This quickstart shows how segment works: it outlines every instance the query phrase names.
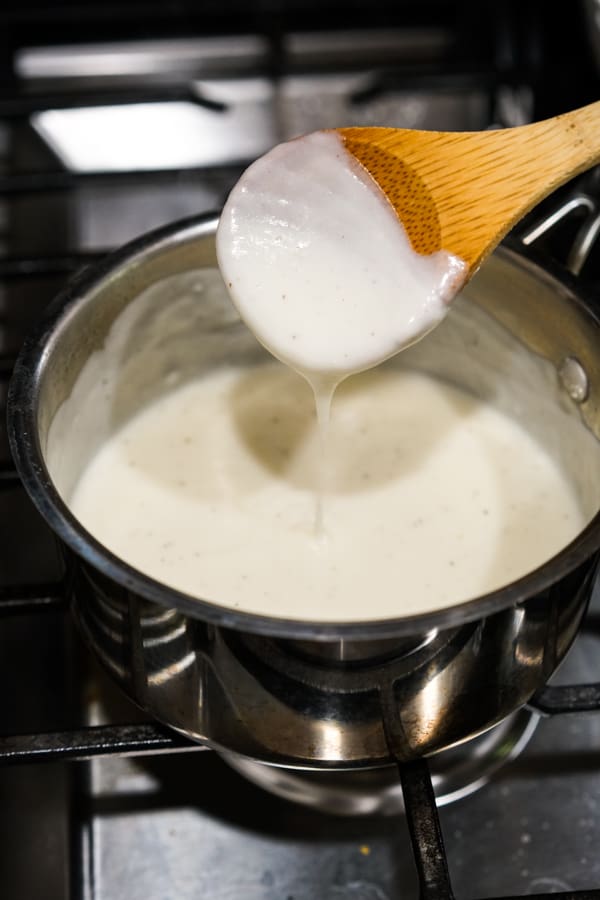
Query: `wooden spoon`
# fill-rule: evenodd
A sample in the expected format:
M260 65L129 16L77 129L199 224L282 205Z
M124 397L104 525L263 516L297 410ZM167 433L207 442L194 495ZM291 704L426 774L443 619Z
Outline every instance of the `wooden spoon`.
M427 254L443 249L465 260L471 275L516 222L537 203L566 181L600 161L600 102L538 123L502 130L466 133L454 133L370 127L337 128L347 149L371 175L387 196L405 228L416 252Z

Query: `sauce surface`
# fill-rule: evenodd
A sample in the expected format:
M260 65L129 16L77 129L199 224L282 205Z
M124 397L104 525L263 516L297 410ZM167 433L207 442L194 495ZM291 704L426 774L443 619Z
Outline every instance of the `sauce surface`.
M467 394L431 378L386 366L347 380L336 393L326 466L325 530L318 539L314 533L314 497L321 458L313 395L305 380L276 362L251 368L223 368L174 390L142 411L111 438L88 464L69 502L74 513L95 537L126 561L161 582L222 606L291 619L345 622L399 617L446 607L500 587L539 566L574 538L585 522L571 486L548 454L517 423Z

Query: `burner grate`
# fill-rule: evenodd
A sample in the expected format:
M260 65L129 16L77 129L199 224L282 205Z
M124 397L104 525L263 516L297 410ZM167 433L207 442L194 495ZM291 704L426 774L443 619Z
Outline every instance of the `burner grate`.
M451 900L453 896L440 821L437 812L436 803L428 767L424 759L399 766L399 770L409 831L420 885L420 893L422 900Z
M539 691L530 702L531 707L542 714L549 715L594 711L600 710L600 684L583 684L581 685L572 685L548 686Z
M400 774L405 802L407 819L420 886L420 900L454 900L441 828L426 760L421 760L400 767ZM600 889L576 891L565 891L506 897L502 900L525 900L526 896L533 896L537 900L548 898L561 898L561 900L598 900L600 896Z
M87 760L93 757L134 756L185 751L202 751L210 748L192 742L169 729L150 723L128 725L111 725L95 726L67 731L13 736L0 738L0 763L35 763L59 760Z

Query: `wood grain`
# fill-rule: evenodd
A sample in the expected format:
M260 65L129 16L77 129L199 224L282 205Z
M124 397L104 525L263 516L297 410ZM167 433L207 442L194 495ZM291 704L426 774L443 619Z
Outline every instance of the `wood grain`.
M480 132L442 132L362 127L337 129L347 149L370 174L388 197L407 231L414 249L421 254L428 254L442 248L462 258L473 272L517 221L542 199L566 181L600 161L600 101L586 107L534 124L509 129Z

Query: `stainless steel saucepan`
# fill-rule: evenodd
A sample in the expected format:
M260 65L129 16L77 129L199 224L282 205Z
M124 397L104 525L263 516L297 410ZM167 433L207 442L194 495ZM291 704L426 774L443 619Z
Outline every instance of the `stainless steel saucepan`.
M506 245L498 250L459 298L445 323L393 363L434 373L497 405L522 422L547 447L573 483L590 523L568 547L535 571L500 590L439 612L403 618L403 584L397 584L398 618L364 623L315 623L246 614L174 591L125 564L89 535L69 511L68 498L83 466L103 440L145 403L207 369L236 359L250 365L263 359L264 352L234 313L215 265L215 217L179 222L132 243L74 281L50 308L21 353L11 385L9 404L10 440L20 475L35 504L61 540L66 552L74 612L87 639L120 685L139 705L170 726L212 746L268 763L314 769L371 767L433 753L481 733L524 704L549 677L570 646L589 598L600 542L600 336L599 321L574 280L539 265L530 254ZM539 527L534 515L525 528Z

